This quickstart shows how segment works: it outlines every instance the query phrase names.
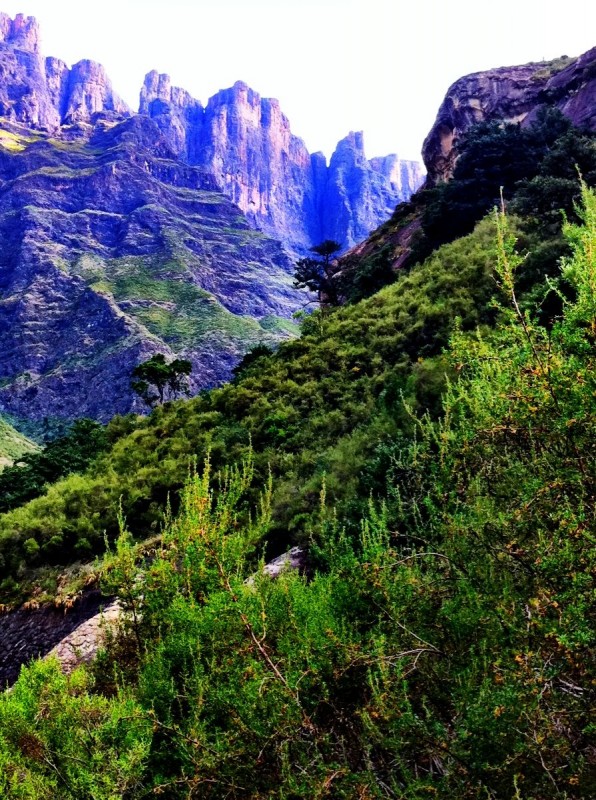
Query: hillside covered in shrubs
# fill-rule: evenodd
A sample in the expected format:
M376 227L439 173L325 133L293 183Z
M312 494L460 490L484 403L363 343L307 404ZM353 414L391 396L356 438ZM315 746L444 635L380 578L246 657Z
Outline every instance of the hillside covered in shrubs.
M187 401L166 402L147 417L117 417L101 432L96 454L70 475L56 474L32 499L0 514L1 600L14 603L26 596L51 599L64 565L99 557L95 567L106 596L119 596L124 611L119 626L94 664L65 677L53 661L32 664L0 701L0 793L7 797L182 798L445 798L586 798L596 795L594 541L596 398L596 197L594 191L595 139L562 124L534 158L525 157L540 136L484 126L470 133L468 147L484 141L471 174L463 152L452 183L420 194L406 211L420 226L406 267L360 292L374 252L390 262L404 209L376 234L376 247L338 275L348 302L338 309L323 308L303 320L301 336L271 352L264 347L241 363L232 382ZM309 553L305 573L287 572L275 581L260 573L263 560L299 542ZM457 231L447 221L450 214L466 225ZM521 146L520 171L510 172ZM150 558L142 542L152 537Z

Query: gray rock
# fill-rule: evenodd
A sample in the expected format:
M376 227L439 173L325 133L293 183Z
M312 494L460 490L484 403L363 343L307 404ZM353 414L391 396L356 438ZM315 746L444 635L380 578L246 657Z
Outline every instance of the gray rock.
M213 176L177 160L153 120L138 115L114 126L100 122L68 132L76 138L45 139L15 125L10 132L17 149L0 149L0 235L4 243L0 255L0 410L31 419L91 417L105 421L115 414L143 408L129 386L133 367L157 352L189 358L193 364L193 392L230 378L231 369L249 347L260 342L273 344L288 333L275 321L289 318L304 300L292 286L292 266L280 243L252 230L240 211L219 191Z
M458 80L450 87L438 113L436 120L423 145L423 158L428 174L428 184L432 185L450 179L455 165L457 142L472 126L482 121L496 120L527 125L534 119L539 108L545 105L555 105L577 126L596 131L596 47L576 59L562 58L554 62L532 63L520 66L498 68L466 76Z
M408 199L423 181L422 167L418 163L401 161L395 156L366 161L362 134L351 134L339 144L328 166L322 153L309 154L304 142L291 132L289 120L282 112L278 100L264 98L241 81L211 97L204 109L183 90L173 88L168 76L152 72L147 75L141 94L140 112L155 119L177 153L191 163L198 165L215 175L222 189L243 211L254 226L281 240L292 253L302 253L327 238L337 239L345 249L364 238L391 214L397 203Z

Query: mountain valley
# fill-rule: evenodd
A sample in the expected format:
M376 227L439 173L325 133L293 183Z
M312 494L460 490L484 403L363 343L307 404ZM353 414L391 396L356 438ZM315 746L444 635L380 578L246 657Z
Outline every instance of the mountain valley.
M350 133L327 162L293 135L279 105L239 82L201 104L157 71L146 76L138 115L121 103L99 65L42 60L34 19L0 17L0 411L0 530L0 678L8 690L0 694L0 795L8 800L135 800L157 795L178 800L502 800L585 800L596 795L596 547L596 116L596 53L466 75L449 88L424 145L425 170L394 157L366 159L362 134ZM163 399L148 413L129 385L135 366L155 355L191 361L191 398ZM312 295L294 288L295 262L328 237L339 250L315 264ZM42 448L18 431L46 431ZM68 651L68 664L52 655L57 644Z

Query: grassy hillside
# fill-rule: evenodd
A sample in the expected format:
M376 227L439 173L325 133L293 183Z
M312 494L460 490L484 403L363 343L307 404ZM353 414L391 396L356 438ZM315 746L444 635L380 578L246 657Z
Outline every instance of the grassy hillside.
M38 446L25 436L20 433L6 421L0 417L0 471L3 467L11 465L23 455L38 450Z
M103 550L105 531L112 537L117 532L117 511L119 503L132 531L142 538L158 529L169 492L176 506L176 491L183 483L193 458L202 459L209 448L215 469L243 456L252 441L258 474L264 476L270 467L276 477L271 542L275 550L306 535L324 473L331 501L343 507L365 503L369 492L385 492L385 472L391 460L389 441L412 424L403 410L402 395L421 408L437 409L446 370L439 357L457 317L466 330L495 320L489 300L496 290L491 275L494 223L487 219L468 237L447 246L395 284L358 305L312 315L304 323L301 339L283 344L276 353L259 359L232 383L186 402L167 404L147 418L116 418L107 429L114 446L83 475L74 475L52 485L45 495L0 517L0 549L5 599L19 587L14 575L24 575L24 568L47 562L59 564Z
M519 216L483 215L499 176L487 140L502 154L522 153L525 171L528 141L519 131L480 129L471 139L486 170L470 175L465 161L452 187L425 196L418 209L404 208L370 242L352 273L352 305L317 312L303 321L301 336L272 353L263 347L240 365L233 382L184 402L167 403L147 417L118 417L98 433L105 449L84 471L55 481L41 496L0 516L1 601L14 602L33 591L37 600L52 598L63 565L102 554L96 565L105 594L119 597L124 614L94 665L65 678L53 662L32 665L0 700L0 793L9 798L141 798L155 795L206 800L394 800L502 800L583 800L596 795L594 704L596 629L596 456L596 194L568 177L576 154L596 159L593 139L567 132L551 140L538 174L526 176L507 197ZM401 259L402 236L417 220L427 256L368 299L357 298L382 275L388 254ZM307 574L287 573L274 582L260 572L263 559L298 541L308 550ZM563 227L556 203L574 216ZM466 228L454 242L454 220ZM572 202L581 192L583 211Z

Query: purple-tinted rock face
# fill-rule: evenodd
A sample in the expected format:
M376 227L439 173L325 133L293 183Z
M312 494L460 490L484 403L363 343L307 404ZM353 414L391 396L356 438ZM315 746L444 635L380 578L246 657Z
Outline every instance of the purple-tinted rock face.
M225 381L244 352L256 343L275 343L289 334L288 318L304 304L305 296L293 287L293 264L286 249L302 252L326 238L337 238L346 247L381 222L416 181L396 157L366 161L361 134L352 134L340 144L329 167L321 153L312 155L292 130L277 101L263 98L241 82L211 98L205 108L163 74L149 73L141 93L140 113L133 115L113 90L102 66L86 59L70 68L60 59L41 57L37 22L21 15L14 20L0 13L0 367L0 411L31 419L91 417L102 420L142 407L129 385L134 366L157 352L192 360L193 391Z
M596 130L596 47L576 59L562 58L556 61L495 69L462 77L450 87L440 108L434 125L424 142L423 155L430 185L450 178L455 164L457 140L474 125L485 120L501 120L505 122L518 122L524 125L530 124L541 105L555 105L577 126Z
M124 117L130 115L130 110L114 92L104 70L100 65L90 61L81 61L70 70L64 62L53 58L44 59L41 55L38 23L34 18L19 15L13 20L7 15L0 12L0 116L12 121L43 130L54 131L63 124L77 122L88 122L97 112L113 112Z
M18 14L13 21L7 14L0 12L0 41L13 46L17 49L24 50L33 53L39 53L40 47L39 25L34 17L26 17L22 14Z
M303 295L292 287L292 266L280 243L252 230L240 211L219 191L213 176L178 160L152 120L137 116L115 125L102 122L68 129L70 138L53 139L4 123L11 147L0 146L0 376L0 410L34 420L49 416L69 419L85 416L106 420L114 414L143 409L130 387L132 368L157 352L193 361L193 391L229 379L232 368L247 349L260 342L272 344L288 334L280 322L302 305Z
M401 161L395 156L367 161L364 155L362 134L351 134L339 144L329 166L321 153L310 155L304 142L293 134L277 100L264 98L241 82L212 96L204 110L182 90L172 88L168 76L152 72L147 75L141 94L140 112L154 118L177 152L191 163L199 165L216 176L223 190L244 212L254 225L284 242L291 251L302 252L328 238L337 239L345 249L365 237L391 214L398 202L408 199L422 182L422 169L419 163ZM187 111L192 107L192 120Z
M382 222L390 217L398 202L408 199L421 185L423 178L421 165L416 162L403 162L395 155L367 160L364 151L363 133L351 133L339 143L330 161L322 203L325 214L325 238L346 243L350 247L366 238Z

